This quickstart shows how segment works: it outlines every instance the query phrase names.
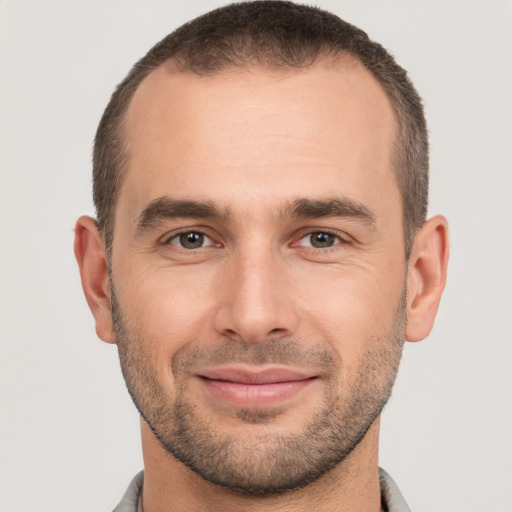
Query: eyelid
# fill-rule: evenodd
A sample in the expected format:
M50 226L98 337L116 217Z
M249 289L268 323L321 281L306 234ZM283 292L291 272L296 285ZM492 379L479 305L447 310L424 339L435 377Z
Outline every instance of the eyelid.
M334 229L328 228L311 227L300 229L293 238L292 245L298 245L298 243L306 237L311 235L315 233L324 233L332 235L339 239L339 242L334 245L343 244L349 244L352 242L352 238L347 234Z
M209 239L212 243L200 248L203 248L214 245L215 246L219 246L222 244L215 240L213 236L206 229L199 227L191 226L177 229L167 233L161 237L157 242L162 245L167 245L171 244L171 241L177 238L181 235L187 233L198 233L204 235L204 237ZM175 246L179 247L178 245Z

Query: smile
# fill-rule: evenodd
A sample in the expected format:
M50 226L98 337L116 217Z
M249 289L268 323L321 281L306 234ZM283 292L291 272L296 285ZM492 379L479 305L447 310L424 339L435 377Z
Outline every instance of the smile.
M224 368L205 371L197 375L200 381L211 395L236 407L255 409L277 406L294 397L317 380L317 376L309 375L283 368L273 368L260 371L253 371L231 368Z

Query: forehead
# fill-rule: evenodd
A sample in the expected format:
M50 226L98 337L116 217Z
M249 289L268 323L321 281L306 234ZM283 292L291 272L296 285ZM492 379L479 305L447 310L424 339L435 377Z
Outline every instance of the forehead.
M306 69L279 71L259 68L231 69L209 76L199 76L190 72L180 72L171 64L164 65L153 72L141 83L128 108L124 125L128 151L128 168L119 198L125 196L140 209L152 199L171 193L176 198L214 200L232 204L234 186L241 196L269 198L285 182L290 198L326 194L330 188L331 194L356 195L369 186L370 180L376 183L390 183L396 188L391 159L396 129L394 112L385 92L375 78L357 61L348 58L341 62L320 62Z

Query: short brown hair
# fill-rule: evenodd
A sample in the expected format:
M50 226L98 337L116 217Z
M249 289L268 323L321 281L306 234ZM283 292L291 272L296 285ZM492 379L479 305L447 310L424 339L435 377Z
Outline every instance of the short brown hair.
M232 4L207 13L185 24L167 36L138 61L114 92L100 122L95 139L93 159L93 195L97 213L98 226L103 235L109 254L112 246L115 208L128 157L123 130L123 120L134 92L145 77L163 63L172 59L179 69L202 75L214 74L228 68L257 65L275 69L303 68L311 65L321 58L336 58L343 55L354 56L373 74L386 92L394 108L398 123L398 133L393 158L393 164L402 198L406 258L410 253L416 230L422 226L426 218L428 198L428 135L421 100L406 72L381 45L369 39L366 33L332 14L315 7L304 6L284 1L268 0Z

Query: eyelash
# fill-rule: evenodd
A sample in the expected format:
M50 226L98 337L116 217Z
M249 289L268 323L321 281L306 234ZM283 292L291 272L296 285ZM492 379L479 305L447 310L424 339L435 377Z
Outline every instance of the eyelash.
M162 241L162 245L171 245L173 240L177 240L180 236L188 234L196 234L201 235L209 239L214 243L210 245L213 245L218 247L222 245L221 243L217 242L202 229L195 228L193 229L184 229L174 233L172 235L164 237ZM181 249L189 251L193 251L194 249L188 249L184 247L180 247ZM206 248L204 247L200 247L195 250Z
M320 250L324 252L334 248L339 245L345 245L350 242L344 238L337 233L331 231L327 229L318 229L316 230L309 231L301 235L297 242L293 245L299 244L303 240L314 235L328 235L333 237L336 239L332 246L325 247L319 248L320 247L307 246L303 245L302 247L313 250Z
M291 244L292 247L297 246L302 247L307 250L326 252L333 249L340 245L347 245L351 242L339 234L327 229L314 229L300 233L300 238L294 237L296 241ZM183 250L190 252L196 251L207 248L211 246L218 247L222 247L221 243L216 241L204 230L197 228L193 229L183 229L168 236L161 241L162 245L174 245ZM188 234L197 234L207 238L213 242L206 246L202 246L195 248L187 248L177 244L172 244L172 242L182 236ZM333 245L325 247L315 247L311 245L302 245L299 243L308 237L319 234L332 236L336 239Z

